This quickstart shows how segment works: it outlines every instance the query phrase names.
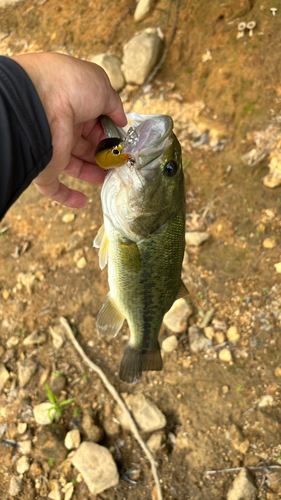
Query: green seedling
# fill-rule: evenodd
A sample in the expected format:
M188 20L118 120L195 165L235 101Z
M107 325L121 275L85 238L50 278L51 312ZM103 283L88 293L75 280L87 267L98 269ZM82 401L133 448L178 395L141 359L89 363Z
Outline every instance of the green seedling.
M77 482L76 484L76 480L72 479L74 480L71 480L72 485L75 486L76 486Z
M276 461L281 457L281 453L280 453L275 457L275 461Z
M88 379L87 375L83 375L82 378L82 380L87 381L87 377Z
M80 407L76 407L73 412L73 415L75 418L79 416L81 412L81 408Z
M242 392L243 389L241 385L239 384L238 383L237 390L238 392Z
M199 298L202 299L204 298L204 294L200 291L198 293Z
M55 459L53 458L49 458L48 463L50 467L54 467L55 463Z
M59 422L63 412L63 407L73 402L74 398L69 399L61 402L59 402L57 397L52 392L48 386L46 382L44 385L46 389L47 395L49 400L53 405L52 407L47 410L50 421L51 421L52 424L54 421ZM51 414L52 410L56 410L53 416Z

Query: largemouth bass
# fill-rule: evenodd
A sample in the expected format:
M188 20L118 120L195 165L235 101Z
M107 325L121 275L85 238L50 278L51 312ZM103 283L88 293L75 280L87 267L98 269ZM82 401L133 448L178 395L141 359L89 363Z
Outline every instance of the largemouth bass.
M101 333L116 336L126 318L130 329L130 340L122 359L119 376L122 381L134 384L141 376L143 371L163 369L158 337L164 314L169 310L176 298L184 296L188 293L181 279L181 269L184 252L185 238L185 197L180 144L173 132L173 121L168 115L139 115L135 113L127 116L129 124L124 130L117 128L109 118L103 117L102 122L105 133L111 142L104 142L96 151L105 153L101 160L109 169L110 155L119 156L112 149L118 150L124 157L121 166L115 162L106 177L101 194L104 222L97 235L93 245L99 249L99 261L101 270L108 264L108 275L110 291L99 313L97 320L97 328Z

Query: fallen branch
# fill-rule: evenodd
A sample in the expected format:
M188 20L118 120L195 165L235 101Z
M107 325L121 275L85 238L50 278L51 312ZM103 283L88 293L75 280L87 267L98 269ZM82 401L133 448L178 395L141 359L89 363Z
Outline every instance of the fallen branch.
M207 471L204 473L207 475L213 475L218 473L231 472L239 472L243 469L246 467L240 467L239 467L237 468L232 468L219 470ZM277 470L281 470L281 466L268 466L264 465L266 466L252 467L247 467L246 468L251 471L258 471Z
M138 442L140 446L143 450L151 465L151 469L154 479L157 490L158 496L158 500L163 500L161 488L157 472L157 467L156 462L145 442L144 442L139 433L138 429L134 420L132 417L130 412L126 405L114 387L110 382L102 370L88 358L80 345L75 338L73 334L72 330L67 321L64 317L60 317L60 321L64 328L69 339L86 364L95 372L99 375L104 385L108 391L123 411L130 425L132 433L135 438Z

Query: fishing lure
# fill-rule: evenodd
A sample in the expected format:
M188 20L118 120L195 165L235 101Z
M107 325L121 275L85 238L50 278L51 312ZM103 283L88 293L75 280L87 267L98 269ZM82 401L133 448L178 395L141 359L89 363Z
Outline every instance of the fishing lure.
M111 137L103 140L99 143L96 149L95 158L96 163L103 169L115 168L120 167L126 164L130 159L130 155L123 152L124 142L119 138Z

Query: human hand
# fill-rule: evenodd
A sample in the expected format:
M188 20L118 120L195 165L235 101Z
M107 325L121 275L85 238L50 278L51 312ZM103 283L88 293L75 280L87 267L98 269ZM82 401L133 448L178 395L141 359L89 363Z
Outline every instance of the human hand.
M46 113L52 135L53 153L52 160L33 182L42 194L66 206L76 208L83 208L87 205L88 199L83 193L70 189L59 181L58 177L61 173L93 183L102 183L106 174L94 161L94 155L97 144L105 137L99 121L99 115L107 115L119 126L124 126L127 122L119 95L114 91L104 70L95 64L57 53L35 53L16 56L12 58L23 67L35 86Z

